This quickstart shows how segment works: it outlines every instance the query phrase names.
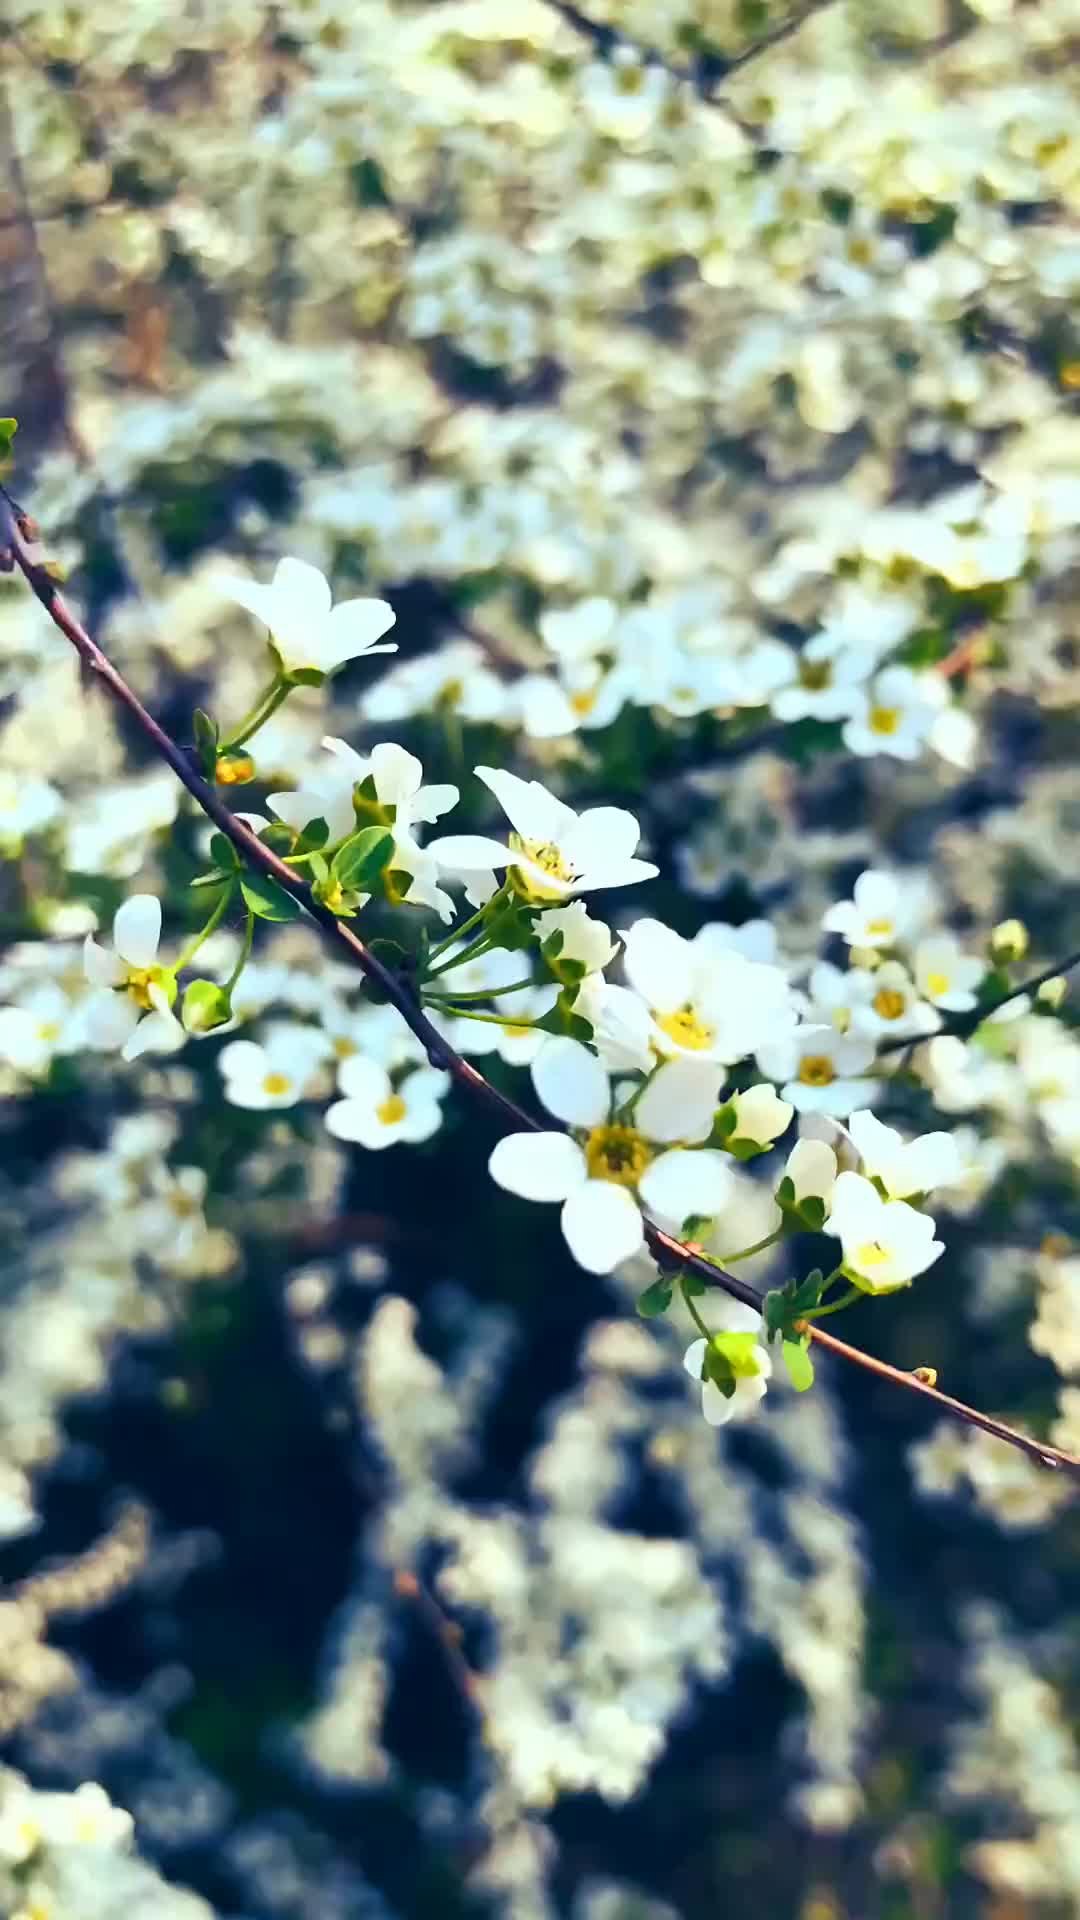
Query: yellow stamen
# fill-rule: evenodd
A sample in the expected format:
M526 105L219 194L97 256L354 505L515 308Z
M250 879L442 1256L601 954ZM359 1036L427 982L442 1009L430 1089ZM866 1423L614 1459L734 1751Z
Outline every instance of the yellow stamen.
M570 704L573 711L579 716L583 717L588 715L596 705L597 697L597 691L580 691L570 696Z
M829 1085L837 1078L833 1061L827 1055L809 1055L802 1058L799 1065L798 1079L802 1084L813 1087L824 1087Z
M270 1072L265 1076L262 1084L263 1090L266 1094L272 1097L282 1096L289 1092L292 1086L292 1081L289 1076L279 1072Z
M655 1016L657 1026L681 1048L691 1051L705 1051L713 1045L715 1040L715 1030L702 1021L690 1003L686 1003L670 1013Z
M890 1256L887 1249L878 1241L866 1242L859 1247L852 1265L858 1270L878 1267L888 1262Z
M798 664L798 677L801 685L809 691L819 691L828 688L832 682L833 669L831 660L812 661L803 656Z
M925 985L927 992L934 996L941 996L949 990L950 984L949 976L939 971L927 973Z
M587 1137L584 1150L590 1178L604 1180L628 1187L634 1187L653 1156L651 1147L634 1128L625 1126L604 1126L593 1129Z
M382 1125L389 1126L399 1123L405 1116L407 1110L406 1103L402 1096L397 1093L391 1093L376 1109L376 1116Z
M528 900L535 901L563 899L567 887L576 880L577 874L559 848L551 844L524 840L516 834L510 834L510 845L525 855L535 868L565 884L551 887L546 886L531 873L519 867L511 869L511 882L517 892Z
M901 1017L905 1010L905 996L897 989L881 988L873 998L872 1005L875 1012L883 1019L892 1021Z
M892 936L895 930L895 923L889 918L879 918L866 923L866 933L876 939L886 939Z
M875 706L870 710L869 725L871 730L881 735L890 736L896 733L899 729L901 716L900 709L880 706Z

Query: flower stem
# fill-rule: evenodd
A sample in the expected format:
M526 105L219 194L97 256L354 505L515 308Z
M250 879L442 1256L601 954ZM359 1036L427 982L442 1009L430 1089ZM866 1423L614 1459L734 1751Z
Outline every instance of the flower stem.
M752 1256L775 1244L784 1237L785 1228L781 1226L762 1239L738 1252L716 1256L718 1264L726 1266Z
M225 993L231 993L240 977L252 951L256 915L249 908L242 949L235 966L227 981L223 983Z
M502 995L522 990L537 984L529 977L507 985L464 992L456 992L450 987L425 992L425 998L440 1000L452 1000L458 1003L468 1003L489 1000Z
M444 961L440 966L430 969L426 975L425 979L434 979L485 954L491 950L492 943L486 937L482 937L462 954L455 955L448 961Z
M834 1313L843 1309L862 1297L862 1290L854 1286L850 1286L846 1293L828 1305L806 1310L800 1317L807 1320L816 1320Z
M293 689L292 683L279 673L261 695L247 715L231 735L219 742L218 752L228 751L244 743L258 731L287 698Z
M429 950L428 960L435 959L457 941L462 939L484 921L485 909L481 908L459 926L454 928ZM454 964L459 964L466 956L455 956Z
M174 970L177 974L190 963L197 951L219 924L231 902L235 889L235 881L229 881L203 927L187 944L176 961Z
M680 1291L685 1305L699 1333L705 1337L706 1341L711 1341L712 1337L711 1331L700 1315L687 1288L685 1273L680 1277Z
M452 1015L459 1018L498 1025L516 1030L537 1027L539 1023L531 1019L498 1013L485 1013L476 1011L437 999L430 1001L428 996L421 989L421 998L428 1004L433 1004L435 1011L445 1016Z

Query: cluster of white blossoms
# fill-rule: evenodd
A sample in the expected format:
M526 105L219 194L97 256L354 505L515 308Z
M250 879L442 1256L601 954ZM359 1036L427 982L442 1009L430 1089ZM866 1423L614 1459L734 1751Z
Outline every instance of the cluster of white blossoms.
M156 1920L212 1920L211 1909L199 1896L170 1885L133 1852L133 1821L129 1813L112 1803L101 1785L87 1782L72 1792L42 1792L13 1771L0 1775L0 1900L8 1920L69 1920L77 1913L84 1920L106 1920L119 1912L144 1913Z

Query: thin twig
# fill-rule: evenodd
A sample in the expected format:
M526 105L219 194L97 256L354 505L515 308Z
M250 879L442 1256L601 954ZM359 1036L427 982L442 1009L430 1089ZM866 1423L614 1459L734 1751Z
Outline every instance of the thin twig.
M500 1121L516 1130L547 1131L554 1123L538 1119L487 1080L448 1044L425 1014L410 982L383 963L351 928L314 897L307 883L229 810L217 789L204 780L182 748L163 730L66 603L49 571L32 550L33 531L0 485L0 560L8 554L49 616L112 696L135 720L158 755L173 769L181 783L247 862L271 877L303 907L397 1010L424 1047L431 1064L444 1070L491 1109ZM810 1339L848 1362L932 1401L940 1410L1009 1443L1043 1466L1063 1469L1080 1483L1080 1459L1039 1441L969 1407L926 1383L812 1326ZM684 1244L646 1219L643 1224L645 1241L665 1272L687 1270L757 1311L762 1309L762 1296L749 1283L713 1264L695 1247Z
M943 1036L969 1037L985 1022L1007 1005L1023 996L1037 993L1041 987L1080 966L1080 952L1076 952L1050 964L1033 977L1014 986L990 1005L947 1015L935 1031L925 1035L894 1036L882 1042L877 1049L878 1056L906 1050Z

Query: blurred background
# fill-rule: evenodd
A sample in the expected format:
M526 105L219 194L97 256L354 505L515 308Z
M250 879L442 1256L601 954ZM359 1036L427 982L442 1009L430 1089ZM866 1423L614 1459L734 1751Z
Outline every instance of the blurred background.
M800 14L764 0L392 0L129 0L127 7L7 0L0 73L0 412L20 419L7 482L36 517L87 621L175 737L190 742L193 707L239 716L264 678L260 640L214 582L296 553L326 570L338 597L377 592L395 606L400 655L301 694L264 730L249 805L317 768L321 735L398 740L462 790L461 829L488 823L472 767L494 763L636 810L660 873L648 907L680 930L769 919L793 969L818 954L822 913L867 865L910 871L973 949L1006 913L1031 928L1033 962L1080 946L1080 541L1080 15L1070 0L820 0ZM215 1041L131 1066L66 1044L85 935L135 889L160 893L172 931L194 927L207 836L16 580L0 579L0 1000L26 1015L0 1046L0 1730L4 1762L39 1795L94 1781L134 1817L136 1854L62 1863L33 1902L0 1809L0 1903L12 1920L617 1920L1058 1920L1080 1912L1076 1513L1059 1481L981 1438L939 1429L916 1399L822 1365L812 1394L777 1391L754 1424L719 1434L703 1425L674 1330L634 1319L641 1271L597 1281L573 1266L554 1221L490 1184L488 1119L452 1101L435 1139L373 1155L331 1140L313 1098L267 1114L225 1103ZM949 1392L1080 1448L1080 1087L1071 1055L1006 1047L894 1095L898 1124L962 1128L975 1174L946 1221L947 1259L912 1296L858 1306L843 1331L904 1368L933 1363ZM907 764L846 753L828 715L782 723L752 686L763 644L889 621L903 601L906 660L942 667L963 737ZM241 988L247 1019L338 1014L339 1054L362 1042L357 984L301 927L269 931ZM638 691L597 711L549 619L587 603L597 624L635 620ZM747 1243L769 1197L747 1170L735 1209ZM528 1100L512 1048L485 1054L483 1071ZM752 690L716 707L715 662ZM239 933L226 926L212 951L227 970Z

